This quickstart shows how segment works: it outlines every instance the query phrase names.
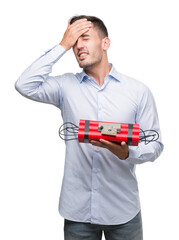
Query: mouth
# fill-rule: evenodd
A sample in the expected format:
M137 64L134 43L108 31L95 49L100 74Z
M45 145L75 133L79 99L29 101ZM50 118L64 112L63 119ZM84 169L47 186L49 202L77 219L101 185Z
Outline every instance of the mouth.
M85 59L88 54L87 52L81 52L77 54L79 55L78 56L80 60L81 60Z

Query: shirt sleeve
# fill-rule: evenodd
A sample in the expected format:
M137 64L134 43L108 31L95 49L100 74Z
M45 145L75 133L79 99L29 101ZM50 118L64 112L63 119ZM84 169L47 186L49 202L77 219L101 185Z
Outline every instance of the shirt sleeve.
M62 76L49 76L52 70L53 65L61 58L66 51L60 44L56 45L51 49L45 52L45 54L43 55L31 64L21 75L16 82L15 85L16 90L24 96L33 100L41 102L48 103L52 104L58 107L61 107L63 93L62 92L61 80Z
M163 150L164 146L162 142L160 129L158 115L154 98L150 90L146 87L141 96L136 116L136 123L140 124L140 128L143 130L154 130L158 132L159 134L159 139L156 141L145 144L144 142L140 142L137 147L131 146L129 148L129 157L125 160L127 161L136 164L140 164L146 162L152 162L158 158Z

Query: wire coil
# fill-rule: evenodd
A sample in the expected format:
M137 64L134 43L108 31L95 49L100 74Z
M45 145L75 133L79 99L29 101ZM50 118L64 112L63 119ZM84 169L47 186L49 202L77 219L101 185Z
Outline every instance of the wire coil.
M66 122L60 126L59 131L59 135L62 140L68 141L72 140L76 140L78 139L77 134L78 136L78 129L79 127L73 123L69 122Z
M144 142L145 144L146 145L150 143L151 142L157 141L159 138L159 133L155 130L142 130L140 127L140 133L141 133L144 135L140 137L139 140L140 142ZM153 133L153 134L146 135L146 132Z

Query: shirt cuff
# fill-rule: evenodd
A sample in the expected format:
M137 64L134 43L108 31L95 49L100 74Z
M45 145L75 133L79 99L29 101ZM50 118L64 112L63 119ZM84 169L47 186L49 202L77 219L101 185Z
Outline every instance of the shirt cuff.
M55 60L57 60L63 56L66 52L65 48L58 44L56 45L52 48L46 51L45 54L47 54L47 53Z
M124 159L128 162L133 163L135 164L138 163L139 158L140 154L139 151L140 153L139 147L131 146L133 147L129 147L129 154L128 158Z

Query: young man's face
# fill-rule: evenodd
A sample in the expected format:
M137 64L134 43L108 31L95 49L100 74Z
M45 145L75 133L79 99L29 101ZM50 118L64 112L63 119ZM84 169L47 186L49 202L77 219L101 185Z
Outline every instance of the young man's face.
M90 67L92 67L100 63L103 57L104 50L103 49L103 43L102 38L100 38L99 34L95 28L93 27L91 27L88 32L85 33L79 37L73 48L74 53L76 58L78 62L80 67L86 69Z

